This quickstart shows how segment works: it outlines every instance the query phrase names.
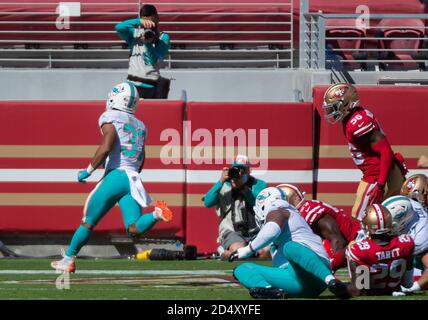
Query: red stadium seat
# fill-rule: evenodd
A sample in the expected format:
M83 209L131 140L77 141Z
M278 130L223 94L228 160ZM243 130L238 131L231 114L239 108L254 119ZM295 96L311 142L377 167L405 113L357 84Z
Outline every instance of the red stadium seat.
M413 60L412 55L421 45L421 38L424 37L425 31L425 26L423 20L417 19L384 19L380 21L379 26L383 28L379 29L383 34L384 40L380 40L380 45L381 49L389 49L388 55L388 59L409 60ZM417 64L406 62L402 63L408 67L413 67ZM409 49L409 51L402 51L400 50L394 51L394 49ZM402 38L410 38L408 39L400 39Z
M364 46L364 41L360 39L366 36L365 30L356 26L356 19L326 19L326 29L327 27L326 36L328 38L343 38L345 37L350 39L343 39L327 40L326 45L328 47L336 48L342 50L347 49L351 49L348 51L332 51L337 55L341 56L345 60L354 60L353 55L355 53Z

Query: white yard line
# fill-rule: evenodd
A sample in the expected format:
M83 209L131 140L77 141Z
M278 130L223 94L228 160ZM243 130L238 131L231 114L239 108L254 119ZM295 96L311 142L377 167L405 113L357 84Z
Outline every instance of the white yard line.
M232 271L226 270L77 270L75 275L102 275L100 274L109 275L228 275L232 273ZM0 270L0 275L4 274L23 275L46 275L59 274L54 270Z

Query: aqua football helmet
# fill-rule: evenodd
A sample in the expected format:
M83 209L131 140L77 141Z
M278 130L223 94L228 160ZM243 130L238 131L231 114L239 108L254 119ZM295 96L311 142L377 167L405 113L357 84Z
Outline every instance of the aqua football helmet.
M134 114L136 110L139 100L139 95L137 90L135 86L130 82L126 81L117 85L112 89L108 95L106 106L106 110L119 110L127 113Z
M256 220L257 225L261 228L264 223L266 219L267 214L269 213L270 203L276 200L287 200L286 194L280 189L276 187L269 187L264 189L257 195L255 203L254 209Z
M405 233L408 233L411 227L417 218L418 217L418 213L414 211L412 204L410 199L404 196L393 196L383 201L382 204L384 206L388 209L391 214L392 218L393 232L398 235Z

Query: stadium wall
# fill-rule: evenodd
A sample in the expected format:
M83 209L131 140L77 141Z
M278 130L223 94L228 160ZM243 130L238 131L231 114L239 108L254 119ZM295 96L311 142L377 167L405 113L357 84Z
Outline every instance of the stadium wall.
M220 101L255 102L259 101L268 102L293 102L302 100L311 101L311 90L314 85L329 84L331 77L329 72L324 71L314 72L316 71L277 69L193 69L184 69L162 70L162 75L173 79L169 98L173 100L182 100L183 90L186 91L188 100L195 101L209 101L216 102ZM0 101L9 100L72 100L105 100L109 90L116 84L126 79L127 69L56 69L52 70L34 69L3 69L0 73Z
M317 85L327 85L334 81L344 81L344 74L337 73L333 75L329 70L277 69L253 69L249 68L243 69L238 68L230 69L205 69L191 68L187 69L162 69L163 76L173 79L169 99L174 100L181 100L185 90L189 101L214 102L289 102L312 101L312 88ZM14 100L18 101L49 100L69 101L82 100L101 100L105 99L110 88L126 78L126 69L3 69L0 73L0 101L7 101ZM380 79L426 79L426 75L422 72L409 71L405 72L368 72L350 72L345 74L356 83L360 85L377 85Z
M202 197L219 177L220 168L230 163L230 156L238 152L247 152L253 160L254 175L274 185L284 182L299 184L307 193L309 198L314 197L349 210L361 175L351 161L340 126L331 126L321 119L320 108L324 87L314 87L314 103L222 103L170 101L146 101L141 104L137 115L143 119L148 127L147 158L142 177L148 190L154 198L166 200L174 210L177 219L171 224L160 223L146 236L151 237L186 239L186 243L197 245L200 252L215 252L218 219L213 209L203 208ZM0 232L4 234L13 232L38 233L71 233L80 222L86 197L102 174L100 170L85 184L75 183L77 170L86 167L100 141L97 119L105 108L103 101L17 101L2 103L0 108L3 121L0 132ZM425 130L428 123L428 115L423 109L428 97L428 91L422 87L380 87L358 86L361 103L375 113L394 148L406 157L411 173L428 171L416 170L416 159L428 150ZM123 233L123 225L119 210L116 206L96 229L102 233ZM232 135L214 150L210 148L218 134L216 129L229 130ZM238 145L239 140L243 146L256 147L244 150L225 146ZM269 129L266 142L265 129Z

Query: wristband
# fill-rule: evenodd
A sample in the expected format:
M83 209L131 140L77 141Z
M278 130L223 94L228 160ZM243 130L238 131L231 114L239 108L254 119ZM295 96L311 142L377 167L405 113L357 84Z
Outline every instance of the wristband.
M88 173L89 174L91 174L96 170L92 167L91 162L86 170Z
M237 248L238 258L241 259L242 259L250 257L254 252L249 246L244 246L246 247L242 247L238 249Z

